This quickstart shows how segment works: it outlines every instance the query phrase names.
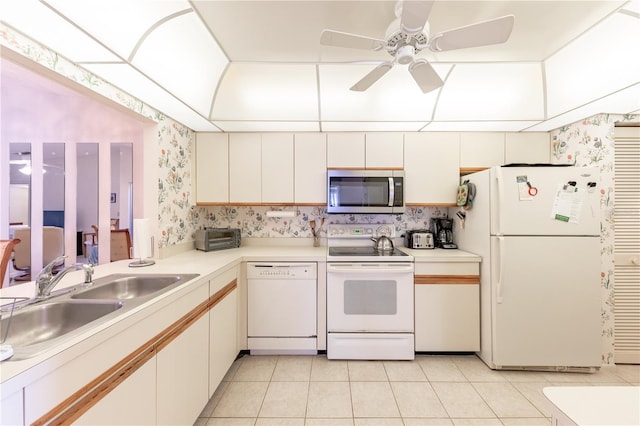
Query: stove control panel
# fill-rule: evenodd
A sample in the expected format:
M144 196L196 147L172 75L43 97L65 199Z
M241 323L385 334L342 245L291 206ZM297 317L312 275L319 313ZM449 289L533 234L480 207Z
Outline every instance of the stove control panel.
M378 237L384 235L391 238L396 236L395 228L393 224L332 224L328 226L327 232L328 238L365 238Z

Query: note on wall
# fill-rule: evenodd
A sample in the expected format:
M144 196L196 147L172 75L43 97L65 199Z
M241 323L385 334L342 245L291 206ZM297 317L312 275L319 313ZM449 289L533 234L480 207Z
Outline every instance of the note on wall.
M555 220L572 223L578 223L580 219L580 214L582 210L582 206L584 201L584 191L574 185L566 184L560 184L558 188L555 196L551 214L551 218Z

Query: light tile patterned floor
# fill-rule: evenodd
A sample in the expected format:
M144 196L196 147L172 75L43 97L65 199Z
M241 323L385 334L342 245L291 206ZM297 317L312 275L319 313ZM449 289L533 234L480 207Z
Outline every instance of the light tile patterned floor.
M478 357L471 355L449 356L417 356L414 361L341 361L327 360L326 356L250 356L246 355L235 362L196 422L196 426L238 425L317 426L403 425L408 426L465 425L480 425L525 426L550 425L550 406L542 392L543 387L555 385L603 386L608 385L640 385L640 366L622 365L604 367L596 373L498 371L490 370Z

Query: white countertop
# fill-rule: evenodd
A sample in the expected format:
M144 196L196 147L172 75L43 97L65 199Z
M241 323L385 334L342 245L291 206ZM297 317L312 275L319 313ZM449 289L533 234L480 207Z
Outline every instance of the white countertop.
M628 425L640 426L640 386L560 386L556 387L546 387L542 390L545 396L561 414L565 416L577 425L615 425L619 426ZM553 417L558 417L555 412Z
M226 269L245 261L309 261L326 262L327 246L318 247L295 245L248 245L239 248L219 251L207 252L192 250L163 259L156 259L155 265L141 268L129 268L130 260L126 260L95 266L94 280L112 274L129 273L146 274L170 273L177 274L198 273L199 277L168 291L128 312L88 330L80 335L74 337L41 354L25 360L5 360L0 365L0 380L3 386L10 380L43 363L55 356L90 338L100 332L153 305L174 296L190 285L198 281L211 278ZM408 254L414 257L416 262L479 262L481 257L458 250L417 250L400 247ZM0 297L32 297L34 293L34 281L0 289ZM81 283L83 279L83 271L75 271L67 274L54 290L60 289ZM111 329L117 331L118 326Z
M443 249L439 248L431 249L412 249L404 247L398 247L404 252L414 257L414 262L475 262L479 263L481 261L481 257L475 254L456 249Z

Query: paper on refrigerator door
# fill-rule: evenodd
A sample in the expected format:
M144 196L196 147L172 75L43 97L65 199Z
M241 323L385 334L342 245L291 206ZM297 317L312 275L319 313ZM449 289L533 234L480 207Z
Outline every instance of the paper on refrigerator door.
M579 223L582 207L584 200L584 191L577 187L567 184L561 184L558 186L551 213L551 218L555 220L572 223Z
M516 180L518 187L518 193L520 201L530 201L534 198L531 194L529 190L530 186L527 175L516 176Z

